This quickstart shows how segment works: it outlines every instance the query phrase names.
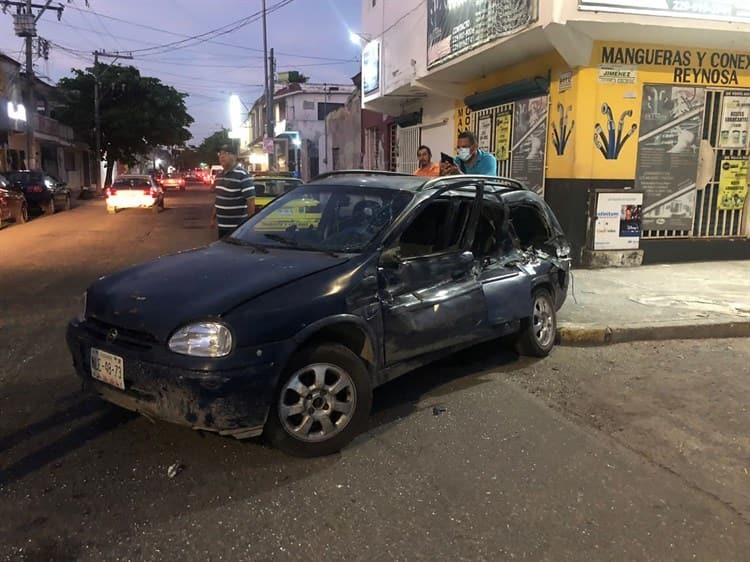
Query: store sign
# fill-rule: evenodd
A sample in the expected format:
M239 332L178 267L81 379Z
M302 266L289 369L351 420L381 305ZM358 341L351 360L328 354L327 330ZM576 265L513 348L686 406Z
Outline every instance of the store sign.
M636 67L623 65L610 65L600 64L598 67L598 81L602 84L635 84L637 81L637 72Z
M560 94L571 89L572 87L572 71L568 71L560 74L559 81L559 86L558 90Z
M718 139L717 143L719 148L732 149L746 149L748 146L748 124L750 120L750 92L746 91L730 91L724 93L722 104L722 113Z
M536 19L537 0L427 0L428 11L427 48L427 57L428 67L458 56L483 44L505 35L511 34L527 26Z
M723 160L721 164L720 178L719 180L718 209L728 211L742 210L748 195L748 160Z
M594 250L621 250L638 249L642 224L642 212L643 194L632 192L619 192L617 193L599 193L597 197L596 220L594 239Z
M696 188L699 160L698 156L701 138L705 99L705 89L667 85L645 85L643 91L643 100L640 126L635 188L644 193L643 230L688 230L692 228L695 210Z
M380 86L380 42L376 40L369 42L364 48L362 52L362 71L363 91L365 95L370 94L378 90Z
M495 148L494 155L498 161L505 161L510 158L510 154L512 111L508 110L497 113L495 121Z
M621 13L628 13L668 17L693 18L698 19L750 23L750 6L746 0L579 0L579 10Z
M750 53L742 53L727 51L715 51L698 49L665 47L600 44L596 56L596 65L624 65L643 70L650 69L662 71L670 70L672 74L672 82L682 84L717 85L730 86L739 84L740 77L750 77Z
M17 104L9 100L6 107L7 111L7 115L9 119L24 122L26 122L27 118L26 110L24 105L19 103Z

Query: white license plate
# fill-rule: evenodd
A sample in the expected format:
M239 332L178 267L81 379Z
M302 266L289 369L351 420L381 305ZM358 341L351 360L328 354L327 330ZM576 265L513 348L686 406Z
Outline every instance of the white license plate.
M96 348L92 348L90 362L92 377L123 390L125 389L124 378L123 358L119 356L100 350Z

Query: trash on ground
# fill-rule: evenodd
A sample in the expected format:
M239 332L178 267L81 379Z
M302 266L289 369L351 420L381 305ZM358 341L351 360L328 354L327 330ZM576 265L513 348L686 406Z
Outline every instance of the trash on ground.
M173 478L177 476L178 474L184 470L185 466L178 462L176 463L175 463L169 467L167 473L169 478Z
M446 408L442 406L436 406L434 407L433 408L433 415L437 416L447 412Z

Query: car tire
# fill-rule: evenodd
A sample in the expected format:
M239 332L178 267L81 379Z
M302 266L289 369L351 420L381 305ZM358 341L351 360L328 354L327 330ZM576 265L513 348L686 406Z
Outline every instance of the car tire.
M547 289L536 289L532 295L532 315L521 322L521 329L516 344L518 352L523 355L535 357L546 357L551 351L555 344L557 324L554 302L550 293Z
M24 203L18 213L14 218L15 224L23 224L28 222L28 207Z
M54 198L51 198L47 204L45 205L43 210L45 215L52 215L56 212L56 208Z
M338 452L366 428L372 404L372 390L369 373L362 360L342 344L328 343L302 349L292 357L281 378L281 382L275 394L265 429L265 435L272 445L290 455L301 457L313 457L329 455Z
M117 212L117 208L113 206L107 206L107 213L110 214L116 214Z
M72 207L72 203L70 195L67 195L65 199L65 204L64 202L63 210L69 211Z

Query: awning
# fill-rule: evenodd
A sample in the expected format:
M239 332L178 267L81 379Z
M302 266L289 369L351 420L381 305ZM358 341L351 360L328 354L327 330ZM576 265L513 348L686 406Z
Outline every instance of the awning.
M549 94L550 76L546 77L542 77L538 76L522 80L468 96L464 100L465 103L471 110L476 111L520 100Z

